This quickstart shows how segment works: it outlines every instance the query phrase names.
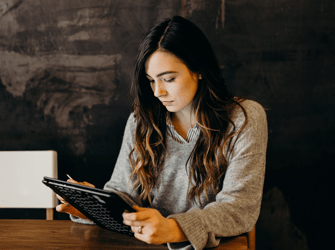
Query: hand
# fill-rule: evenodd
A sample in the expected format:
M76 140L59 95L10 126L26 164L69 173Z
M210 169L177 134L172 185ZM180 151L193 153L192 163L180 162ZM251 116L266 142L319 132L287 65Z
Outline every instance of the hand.
M186 241L187 239L183 232L174 219L168 219L162 216L158 210L150 208L143 208L138 206L134 206L134 209L138 212L127 213L123 213L124 224L131 226L131 230L135 233L136 238L149 244L159 244L177 242ZM139 232L139 226L143 227L140 234Z
M62 197L57 194L57 198L63 203L56 206L56 211L64 213L72 214L73 215L83 219L89 220L88 218L75 208L64 200ZM78 182L72 179L68 179L67 182L69 182L83 185L91 187L95 187L94 185L87 182Z

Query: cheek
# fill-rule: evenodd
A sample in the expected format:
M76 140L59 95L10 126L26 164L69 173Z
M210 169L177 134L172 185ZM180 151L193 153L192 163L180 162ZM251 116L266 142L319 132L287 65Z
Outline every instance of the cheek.
M189 99L193 100L195 95L197 91L198 85L198 84L193 82L188 86L187 87L187 95Z
M184 87L179 90L179 94L178 94L183 103L187 104L193 101L197 88L193 86L185 85Z

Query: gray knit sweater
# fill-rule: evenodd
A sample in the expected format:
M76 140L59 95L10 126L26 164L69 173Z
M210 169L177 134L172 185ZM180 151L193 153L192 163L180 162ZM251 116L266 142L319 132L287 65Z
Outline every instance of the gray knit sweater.
M252 230L258 218L261 204L265 170L267 141L268 137L266 115L262 106L253 101L248 100L241 103L248 113L248 124L239 135L234 137L229 145L234 145L232 149L225 148L228 165L226 173L221 180L219 193L215 195L208 189L208 201L204 193L201 197L202 206L188 199L188 179L186 162L196 142L196 138L187 143L182 144L174 139L168 134L166 140L167 148L164 167L151 194L152 202L152 208L158 209L163 216L175 219L189 241L185 242L168 244L169 249L202 249L206 247L214 247L218 245L221 237L235 236ZM132 169L128 159L129 153L133 148L136 123L132 113L127 122L122 145L112 177L106 184L104 189L109 190L115 189L129 194L138 205L143 206L138 193L132 190L133 179L128 183ZM244 116L241 108L237 107L232 113L231 117L238 130L244 123ZM228 132L233 130L230 125ZM76 221L82 221L71 218Z

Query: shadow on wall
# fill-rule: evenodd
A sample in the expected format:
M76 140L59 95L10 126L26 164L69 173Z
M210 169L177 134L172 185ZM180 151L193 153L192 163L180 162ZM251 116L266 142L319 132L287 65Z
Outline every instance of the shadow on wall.
M261 213L259 219L257 223L256 234L256 245L258 249L267 250L308 250L307 240L305 236L293 223L291 219L289 207L285 200L282 192L276 187L268 191L264 195L262 204Z

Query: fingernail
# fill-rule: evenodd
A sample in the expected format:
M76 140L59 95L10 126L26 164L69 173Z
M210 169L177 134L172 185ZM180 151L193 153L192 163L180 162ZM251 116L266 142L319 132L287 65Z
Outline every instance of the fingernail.
M70 204L64 201L60 201L64 204L64 206L68 207L69 205Z

